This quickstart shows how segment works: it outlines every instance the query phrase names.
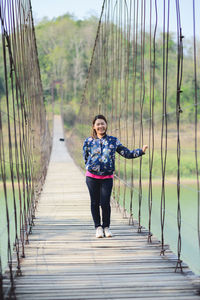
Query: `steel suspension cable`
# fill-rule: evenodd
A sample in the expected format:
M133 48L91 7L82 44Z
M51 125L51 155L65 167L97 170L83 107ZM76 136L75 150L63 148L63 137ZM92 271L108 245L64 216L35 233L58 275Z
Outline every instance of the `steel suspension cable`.
M127 13L127 46L126 65L126 71L127 69L125 85L126 109L125 117L126 135L126 145L129 147L130 143L132 145L132 140L129 144L129 133L130 131L128 126L129 112L129 100L130 80L130 62L131 56L130 58L131 52L131 29L132 9L132 2L131 0L128 8L128 6L126 3ZM128 178L127 172L126 159L125 161L125 178L126 182ZM126 202L126 186L125 184L124 193L124 202ZM126 218L127 211L125 207L125 215L124 215ZM129 213L129 221L130 219L130 211ZM129 206L130 208L130 203ZM129 13L128 11L129 9Z
M125 42L124 55L124 116L125 136L125 142L128 147L128 110L129 90L129 64L130 44L130 23L129 18L128 7L126 2L125 0L124 7L124 35L125 39L124 44ZM123 202L123 217L125 218L127 217L126 204L126 185L124 185ZM125 159L124 162L124 180L127 181L127 163Z
M177 217L178 233L177 254L178 257L175 271L175 273L179 267L182 273L183 269L182 271L181 249L181 220L180 191L181 193L180 184L180 173L181 153L180 132L180 115L182 111L181 106L180 98L182 90L181 89L183 65L183 43L182 41L184 37L182 34L181 22L180 17L180 9L179 0L176 0L176 4L177 24L177 84L176 105L176 111L177 133Z
M195 92L194 96L195 114L195 154L196 174L197 194L197 226L198 234L199 250L200 248L200 189L199 172L198 153L198 109L197 105L198 101L197 88L197 70L196 43L196 24L195 5L195 0L193 0L193 40L194 54L193 52L194 60L194 78Z
M133 81L132 102L133 100L132 109L132 134L133 144L133 148L135 148L135 107L136 87L136 78L137 78L136 74L137 70L138 44L138 28L139 16L138 18L139 10L139 1L137 0L137 5L135 2L136 0L134 0L134 20L133 37ZM133 168L134 166L134 162L132 159L131 166L131 191L130 210L130 217L129 224L133 224L133 198L134 178L134 172Z
M121 127L120 116L119 118L121 111L121 93L120 95L121 88L120 90L121 84L121 59L120 52L121 46L120 42L121 32L121 16L122 10L120 5L119 2L121 3L120 1L116 1L117 12L116 15L117 21L116 19L117 29L116 43L117 51L117 72L116 91L116 107L115 111L116 115L116 122L118 125L118 131L120 141L121 139ZM120 199L121 183L119 179L118 183L117 194L117 202L118 210L120 207L120 202L119 204ZM121 169L120 171L121 166L120 162L120 158L118 155L118 175L120 178Z
M166 11L166 4L164 0L164 7L163 16L164 14L163 23L163 84L162 99L163 97L162 106L162 119L161 140L161 157L162 177L162 181L161 202L160 210L161 216L161 253L163 256L165 252L164 243L164 236L165 214L166 201L165 190L165 178L166 174L167 152L167 144L168 130L167 125L168 127L167 116L167 91L168 85L167 87L168 73L168 60L169 38L169 27L170 5L170 1L168 0L167 25L167 34L165 29L166 23L165 25Z
M150 50L149 48L150 55L149 53L150 61L150 71L149 94L150 98L149 103L149 112L150 116L149 125L149 180L148 201L149 214L148 231L148 242L152 243L151 236L152 238L151 228L152 206L153 197L152 176L153 169L154 149L154 86L155 80L154 76L155 70L155 35L157 24L157 3L155 0L155 9L156 19L154 33L154 40L153 47L154 53L153 62L152 59L152 0L151 0L150 5Z
M133 188L134 184L133 165L133 161L131 161L131 179L130 177L131 183L130 195L129 208L129 225L133 225L134 224L133 215ZM135 139L134 120L134 97L135 99L134 90L135 86L134 83L134 79L133 81L132 100L132 105L131 109L132 113L132 123L131 130L132 128L131 137L132 141L131 145L134 145L135 143ZM134 72L135 50L135 0L134 0L133 9L133 30L132 28L133 33L132 38L132 48L133 62L132 66L133 68L133 72ZM131 0L130 8L132 11L132 2ZM131 16L130 18L130 24L131 22ZM132 14L131 15L132 17Z
M140 65L141 63L140 72L140 125L139 144L140 148L142 147L143 143L143 111L145 96L145 81L144 64L145 44L145 28L146 8L146 1L144 0L145 1L141 1L141 38L140 36L141 42L141 58ZM139 177L139 195L138 200L139 204L138 217L138 233L140 233L142 229L141 220L141 216L142 196L142 157L140 158Z

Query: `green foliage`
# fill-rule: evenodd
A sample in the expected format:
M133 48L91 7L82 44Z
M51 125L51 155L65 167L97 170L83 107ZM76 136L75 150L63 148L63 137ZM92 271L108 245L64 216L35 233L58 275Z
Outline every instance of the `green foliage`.
M45 19L36 26L36 36L41 74L43 86L47 101L50 101L53 86L56 100L60 95L60 89L62 86L62 94L64 104L71 102L72 98L78 99L78 103L80 101L87 74L95 36L97 27L97 19L92 17L84 21L76 20L71 14L66 14L50 21Z
M36 26L36 34L40 66L44 90L45 98L47 102L51 102L52 86L54 90L55 100L61 97L61 86L63 104L70 104L75 112L77 113L79 109L79 105L81 101L97 29L98 21L94 16L84 20L77 20L71 14L66 14L52 20L44 19ZM177 48L176 39L173 34L161 33L157 35L155 53L155 81L154 100L156 113L162 113L163 77L163 40L168 41L168 76L167 101L168 105L167 109L169 113L175 110L176 99ZM95 59L97 60L93 65L93 72L95 74L95 95L88 95L88 103L98 104L99 101L106 105L109 113L112 107L109 102L111 98L111 86L115 87L116 92L117 86L121 85L120 94L115 92L114 97L115 105L119 108L119 101L125 97L124 93L125 91L124 81L121 81L119 72L112 76L102 82L100 74L100 63L97 63L101 54L99 52ZM194 95L194 70L192 48L192 41L188 40L183 41L188 48L184 51L183 79L182 84L181 105L184 112L183 116L184 120L188 122L192 121L194 114ZM136 103L135 116L136 121L139 117L139 108L136 107L141 97L141 54L142 56L141 45L140 32L138 32L137 57L136 71L133 70L133 43L129 42L129 50L130 54L129 63L129 88L128 97L131 108L133 99L132 88L135 81L135 101ZM149 60L150 46L150 35L146 31L145 36L144 59L145 82L144 83L146 91L149 91L150 75L150 64ZM144 118L148 118L149 102L149 93L145 92L145 103L143 113ZM109 42L106 56L110 65L109 59L113 60L115 56ZM128 43L124 37L121 42L124 47ZM151 46L152 63L153 65L153 45ZM113 24L113 30L118 31L117 27ZM197 78L200 78L198 73L200 69L197 67ZM197 49L199 49L199 43L197 40ZM116 65L116 60L110 63ZM129 112L130 116L132 112L130 108Z

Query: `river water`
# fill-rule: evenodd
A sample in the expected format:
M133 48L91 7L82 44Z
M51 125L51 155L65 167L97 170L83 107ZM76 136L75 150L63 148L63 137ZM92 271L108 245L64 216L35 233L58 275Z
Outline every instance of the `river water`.
M0 252L1 258L2 268L3 272L7 266L8 256L8 232L7 219L6 204L3 190L1 187L0 194L0 200L1 198L0 205ZM12 189L7 187L7 196L8 202L7 200L8 205L9 223L10 236L11 252L13 252L13 246L15 242L16 233L15 228L16 228L15 223L15 216L14 207L13 194ZM17 222L17 229L18 237L20 234L20 211L19 198L17 193L15 193L16 210ZM23 197L21 205L24 206ZM21 216L21 221L23 217L24 216Z
M198 238L198 221L197 210L198 206L197 199L197 187L194 181L187 180L181 184L180 204L181 210L181 240L182 244L181 249L181 258L191 269L196 274L200 275L200 252ZM173 182L166 182L165 187L165 212L164 235L164 243L170 245L171 250L177 255L178 226L177 225L177 185ZM161 214L160 210L161 204L161 182L154 182L153 187L152 213L151 222L152 226L150 231L161 241ZM142 185L141 221L142 226L148 228L149 218L148 189L149 190L147 183ZM138 219L138 213L139 203L138 199L139 189L136 183L135 185L133 196L133 215L134 219ZM125 207L127 211L130 211L130 189L126 188L126 198ZM124 192L122 187L120 195L121 194L120 204L122 205Z

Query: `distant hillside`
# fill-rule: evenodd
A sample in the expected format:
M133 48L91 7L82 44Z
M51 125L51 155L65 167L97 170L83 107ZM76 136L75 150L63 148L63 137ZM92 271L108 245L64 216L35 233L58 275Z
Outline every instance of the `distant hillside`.
M63 101L69 121L73 123L74 116L78 111L81 98L88 71L98 25L98 20L95 16L85 20L76 20L74 16L67 14L51 20L43 19L35 28L39 60L44 92L44 98L46 103L51 103L52 86L54 89L55 99L60 100L62 94ZM193 54L191 49L192 41L185 41L184 44L185 49L184 54L182 91L181 100L183 106L187 105L187 110L184 110L184 119L190 121L193 117L194 105L192 105L194 97L194 80L193 76L194 68ZM173 35L169 34L169 55L168 78L168 99L169 111L174 109L176 99L175 98L176 83L175 76L177 65L177 46ZM156 45L156 77L155 104L159 110L160 108L162 89L162 60L163 44L162 34L157 36ZM2 46L0 40L0 96L5 98L4 70ZM149 33L145 34L145 48L144 65L148 68L149 42ZM138 60L136 74L136 78L140 78L140 40L138 37ZM130 86L134 76L132 67L133 63L130 58ZM198 82L197 86L199 94L199 87L200 69L198 65L197 72L197 76ZM149 71L147 71L145 77L145 83L148 87L149 75ZM197 40L197 52L199 55L199 43ZM144 115L147 113L144 108ZM132 49L130 44L130 54ZM147 97L145 101L150 101Z
M76 103L79 103L87 74L97 29L98 20L94 17L88 19L83 21L75 20L73 16L67 14L50 21L45 19L36 26L36 35L39 59L45 97L47 101L51 99L51 88L53 83L58 94L60 91L60 82L62 82L62 91L64 102L73 104L74 108L76 107Z

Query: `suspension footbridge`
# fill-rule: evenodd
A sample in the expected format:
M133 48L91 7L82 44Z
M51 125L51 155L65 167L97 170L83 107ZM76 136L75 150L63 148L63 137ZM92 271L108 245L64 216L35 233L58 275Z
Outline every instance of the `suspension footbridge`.
M156 299L200 299L199 265L200 231L199 133L199 86L198 43L196 29L196 0L191 1L193 28L193 41L189 50L185 49L180 1L162 1L162 14L157 1L119 0L104 0L95 39L80 106L73 129L67 139L67 148L62 116L53 114L44 99L31 4L29 0L1 0L0 5L1 37L0 51L2 68L0 93L0 299ZM90 213L89 195L86 188L83 170L82 147L84 139L89 135L91 118L98 113L104 113L109 120L109 131L131 149L148 142L150 152L138 161L117 159L112 200L112 224L113 238L96 239ZM169 32L171 16L174 10L177 24L176 39ZM193 65L184 73L184 54L186 63ZM159 33L158 26L160 21L163 29Z
M85 176L74 163L67 151L64 143L59 138L63 138L62 121L58 115L54 122L54 136L52 153L46 179L36 214L35 224L26 249L26 257L22 262L22 276L18 276L15 281L15 295L17 299L151 299L199 299L199 295L195 295L194 277L187 266L183 266L184 276L179 272L175 274L174 269L176 265L176 257L168 248L165 257L160 256L160 242L154 238L150 246L147 241L148 231L144 230L140 235L137 231L137 223L133 226L128 225L127 219L123 219L120 212L113 206L112 219L112 226L114 237L105 239L96 239L89 209L90 204L87 189L85 185Z

